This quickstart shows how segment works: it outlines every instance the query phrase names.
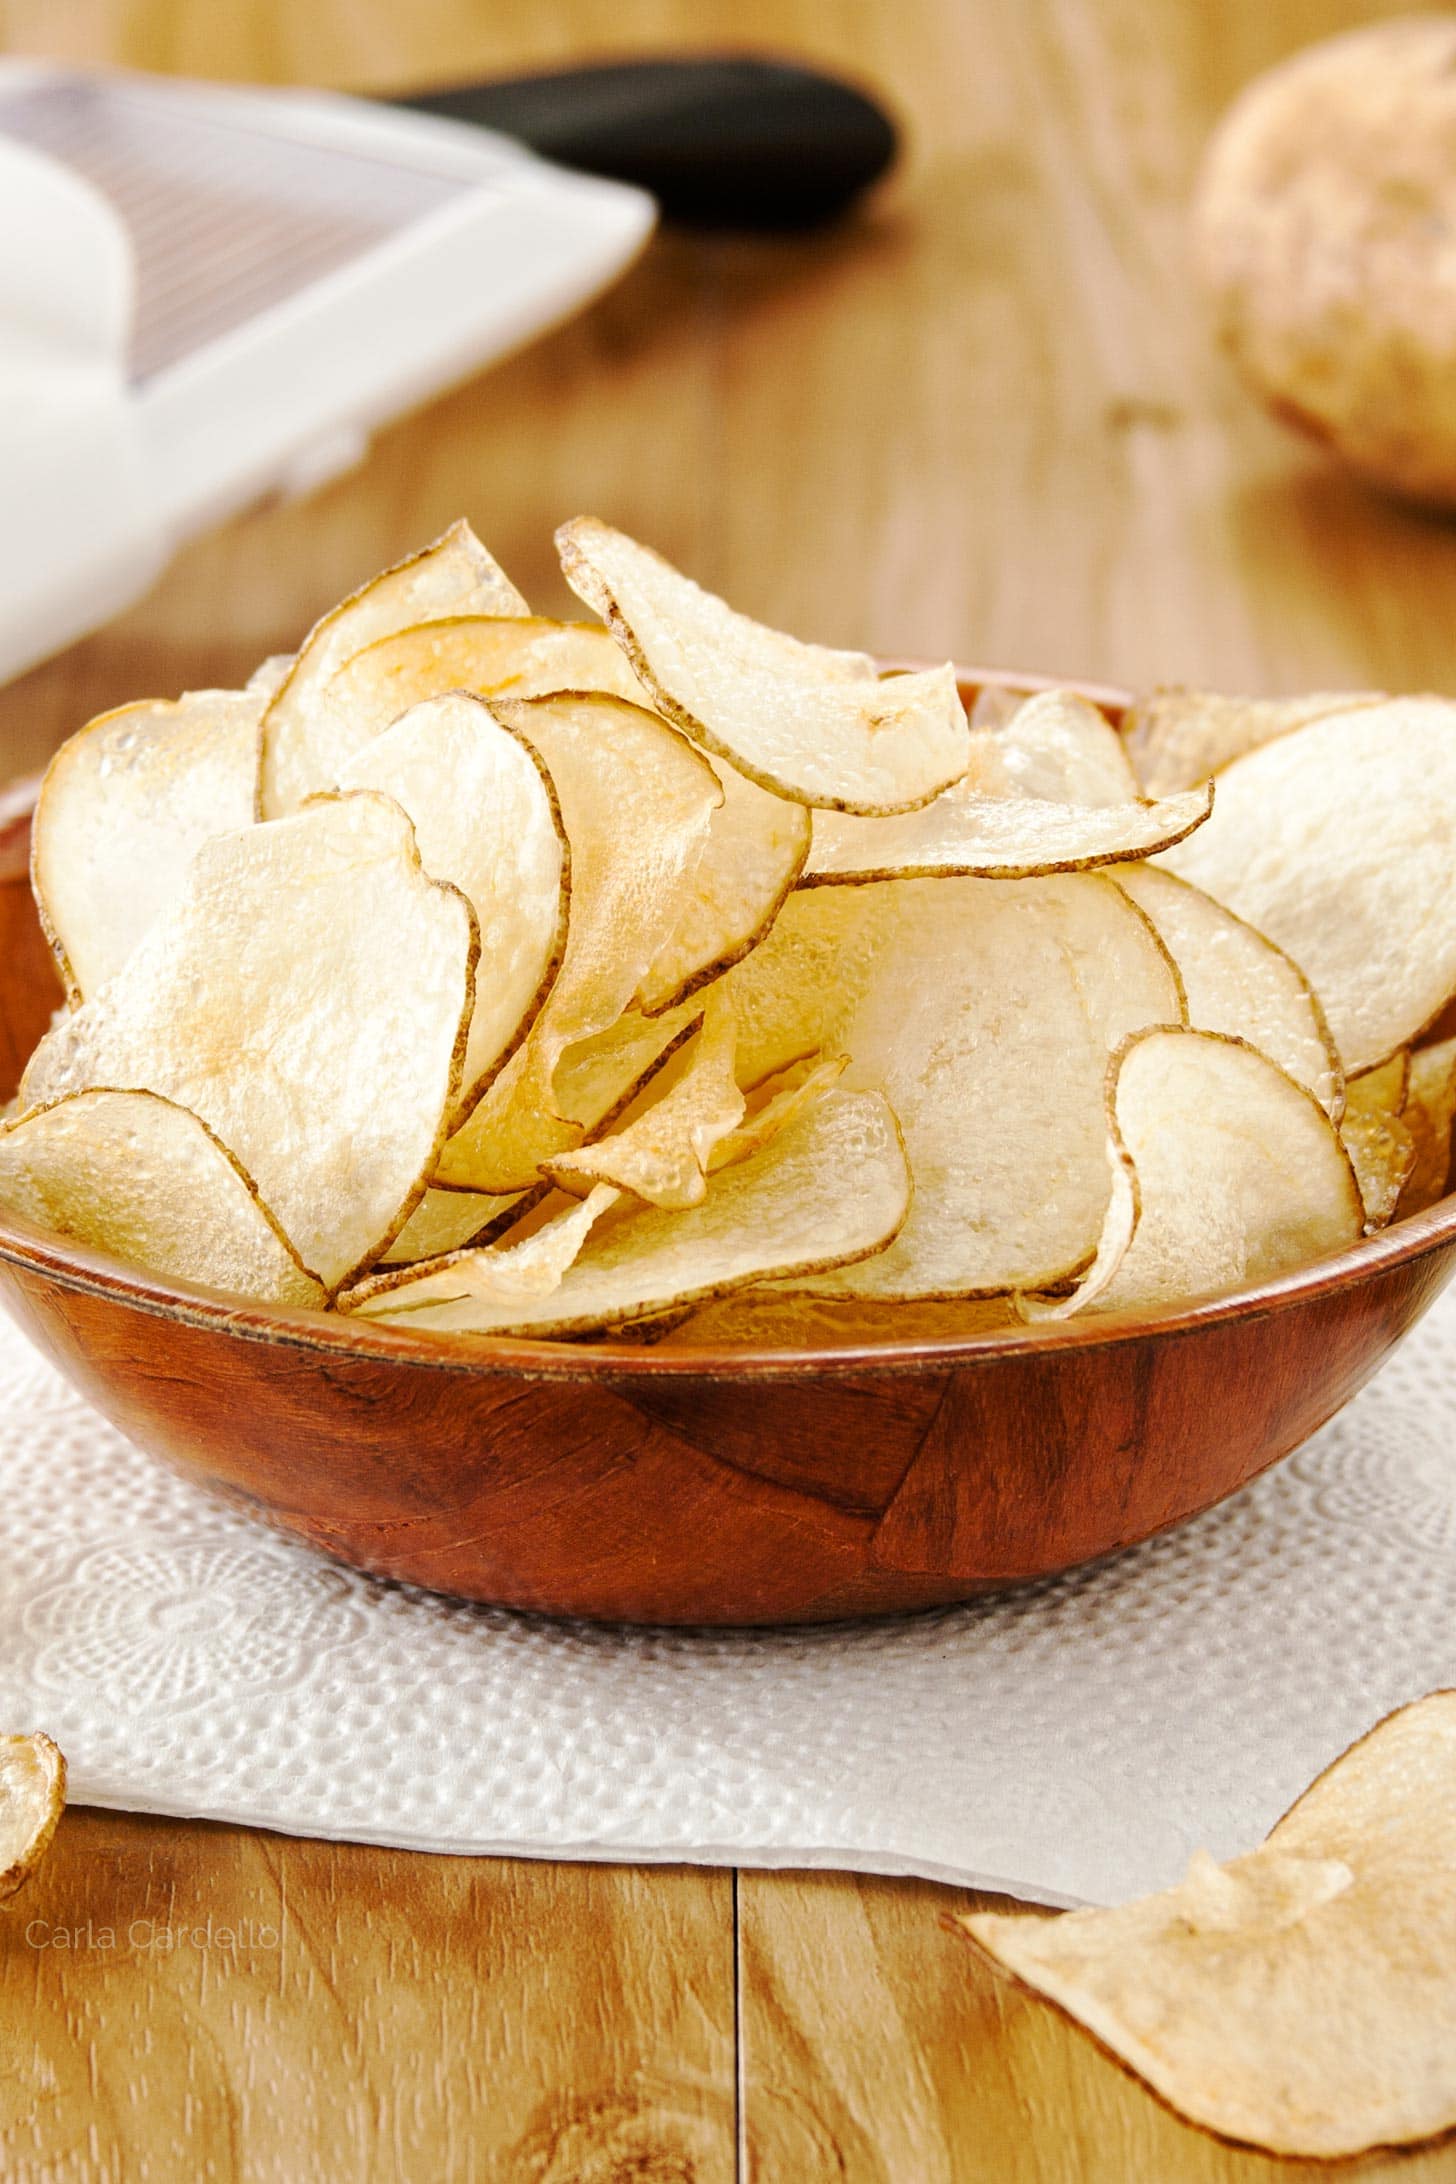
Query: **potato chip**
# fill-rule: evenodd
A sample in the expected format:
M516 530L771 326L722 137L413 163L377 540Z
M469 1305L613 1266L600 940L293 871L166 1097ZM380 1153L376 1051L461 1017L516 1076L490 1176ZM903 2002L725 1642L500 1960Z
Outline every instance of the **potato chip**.
M257 786L262 695L209 689L169 701L145 701L102 714L62 746L47 768L32 827L32 878L41 919L72 1003L91 994L122 965L161 908L177 892L196 849L213 835L246 826L253 821Z
M1384 702L1380 693L1316 693L1293 698L1256 699L1176 686L1158 689L1139 699L1129 712L1124 725L1125 745L1145 795L1160 797L1198 785L1236 758L1316 720Z
M455 1309L465 1302L482 1315L536 1307L555 1295L599 1219L618 1202L622 1194L609 1184L598 1184L580 1202L554 1214L519 1240L512 1234L492 1247L456 1252L415 1267L374 1275L342 1295L339 1309L357 1314L410 1318L425 1312L431 1316L416 1323L431 1326L440 1307Z
M973 708L970 758L963 784L971 793L1097 807L1126 805L1142 800L1143 794L1119 734L1097 707L1070 691L1050 690L1019 700L1004 691L980 693ZM982 702L991 696L1001 701L994 706Z
M379 1256L383 1266L410 1265L467 1247L484 1244L520 1216L528 1204L527 1193L496 1195L430 1188L426 1192L386 1251Z
M64 1809L67 1771L63 1753L47 1735L34 1733L0 1736L0 1902L15 1894L38 1866L49 1845Z
M1317 1779L1258 1848L1222 1866L1197 1851L1181 1884L1115 1909L1080 1910L1051 1917L974 1912L959 1923L996 1965L1063 2010L1186 2119L1223 2137L1285 2156L1330 2160L1430 2138L1456 2124L1456 1694L1440 1690L1388 1716Z
M554 782L571 852L571 899L565 950L557 976L529 1035L444 1152L437 1181L496 1194L527 1187L538 1179L539 1164L581 1144L580 1118L555 1078L565 1048L610 1029L631 1004L640 983L674 925L721 792L712 770L688 742L655 715L615 697L571 695L527 701L493 701L493 711L538 751Z
M1445 1195L1449 1185L1453 1121L1456 1117L1456 1037L1417 1051L1411 1058L1408 1088L1400 1117L1411 1137L1414 1156L1411 1170L1401 1190L1397 1211L1400 1217L1425 1209Z
M260 696L266 704L274 697L293 667L297 655L290 653L267 655L249 677L245 688L248 693Z
M764 943L724 978L739 1025L739 1079L750 1084L809 1052L832 1046L851 1055L846 1085L882 1087L900 1121L915 1181L912 1210L898 1241L876 1259L813 1283L816 1293L912 1297L955 1296L1046 1286L1081 1272L1096 1248L1109 1195L1103 1089L1109 1055L1132 1029L1181 1017L1182 999L1173 965L1145 919L1109 880L1090 873L1015 882L973 879L899 880L795 892Z
M606 621L663 715L765 789L808 805L865 813L907 810L927 801L965 771L970 735L952 667L881 678L868 656L809 645L747 619L640 544L592 518L578 518L556 532L563 570L572 589Z
M711 1148L708 1163L710 1173L751 1155L810 1106L830 1092L848 1068L848 1056L811 1054L761 1084L747 1101L744 1119L728 1132Z
M709 759L723 792L723 802L711 817L706 846L694 868L677 923L646 974L639 990L641 1007L651 1015L672 1006L747 953L765 933L803 869L810 842L811 813L805 808L766 790L721 759Z
M1179 841L1207 820L1212 804L1212 785L1157 803L1136 802L1098 806L980 793L961 781L918 811L887 817L862 817L832 812L815 813L812 844L802 884L810 886L890 878L963 874L1007 879L1082 870L1144 858Z
M355 654L388 633L439 618L467 615L525 617L527 605L464 521L459 521L422 552L386 570L325 615L310 632L269 705L263 723L258 812L265 820L288 815L313 793L334 787L333 717L320 701L334 673Z
M635 1121L579 1150L546 1163L546 1173L560 1188L582 1198L597 1184L605 1182L657 1206L683 1208L701 1203L706 1195L710 1154L743 1118L746 1103L734 1077L735 1027L731 1010L710 998L704 1020L678 1066L676 1078Z
M644 1205L610 1213L592 1232L558 1285L548 1296L485 1297L474 1253L422 1270L417 1280L384 1288L374 1283L344 1300L346 1307L414 1326L484 1333L569 1334L622 1325L771 1276L841 1264L879 1249L896 1233L909 1205L910 1177L893 1114L878 1094L836 1091L810 1106L757 1153L717 1173L702 1203L680 1211ZM600 1186L576 1211L586 1217L605 1186Z
M1178 967L1187 996L1189 1025L1194 1029L1230 1033L1255 1046L1313 1094L1336 1120L1343 1111L1345 1078L1319 1002L1300 968L1260 933L1191 884L1153 866L1132 863L1110 875L1154 925Z
M455 884L472 904L479 930L481 964L463 1067L459 1109L462 1119L531 1026L554 980L566 946L569 889L567 841L553 781L532 744L473 696L456 692L416 704L340 769L340 787L378 790L397 801L412 821L420 859L430 877Z
M314 765L335 785L353 757L411 706L460 689L479 696L531 697L565 691L603 691L646 705L648 698L613 639L597 625L560 623L542 618L477 614L442 617L389 632L346 660L318 693L310 731Z
M1367 1234L1387 1225L1416 1162L1416 1142L1402 1118L1411 1074L1411 1054L1403 1048L1386 1063L1348 1080L1346 1105L1339 1131L1355 1172L1365 1210Z
M1160 859L1240 915L1294 957L1318 994L1347 1074L1373 1066L1416 1037L1456 989L1456 890L1450 885L1450 849L1456 826L1456 709L1441 699L1395 699L1318 720L1233 761L1217 776L1215 809L1208 823Z
M152 1093L97 1090L73 1094L49 1106L32 1110L0 1132L0 1203L35 1223L156 1273L290 1306L323 1307L325 1290L306 1271L240 1165L195 1115Z
M371 791L323 797L289 819L216 837L197 853L184 885L114 978L41 1041L22 1080L26 1106L97 1087L155 1091L198 1115L245 1168L309 1272L331 1289L386 1246L420 1199L455 1104L473 993L476 940L473 914L463 895L423 873L407 817L395 803Z
M1286 1269L1345 1247L1362 1233L1364 1212L1352 1167L1330 1118L1314 1097L1255 1049L1224 1034L1158 1026L1130 1037L1109 1071L1109 1159L1130 1171L1136 1218L1130 1221L1127 1189L1115 1193L1094 1267L1070 1300L1022 1303L1027 1317L1066 1317L1093 1304L1108 1310L1167 1306L1270 1279Z
M914 1302L824 1298L774 1289L747 1288L688 1313L663 1330L662 1338L669 1347L752 1347L820 1350L967 1340L1016 1330L1021 1323L1010 1299L1001 1297Z

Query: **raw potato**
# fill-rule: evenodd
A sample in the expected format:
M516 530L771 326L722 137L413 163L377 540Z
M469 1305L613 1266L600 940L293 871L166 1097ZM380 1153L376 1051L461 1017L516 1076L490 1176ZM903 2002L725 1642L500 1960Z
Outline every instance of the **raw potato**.
M764 788L808 805L863 813L912 810L958 778L969 760L969 730L952 667L882 679L869 656L810 645L747 619L640 544L592 518L579 518L558 530L557 543L568 584L608 625L664 716Z
M1322 1009L1300 967L1256 930L1188 882L1154 866L1133 863L1110 875L1156 928L1179 970L1186 994L1190 1028L1236 1035L1264 1052L1338 1119L1344 1107L1344 1076Z
M1412 1168L1402 1190L1397 1211L1400 1217L1422 1210L1438 1201L1448 1191L1453 1120L1456 1116L1456 1037L1418 1051L1412 1056L1407 1096L1400 1116L1411 1136L1414 1153Z
M565 1154L545 1165L550 1180L573 1195L584 1198L596 1184L607 1183L657 1206L683 1208L701 1203L706 1196L709 1161L714 1150L742 1121L746 1105L734 1075L735 1027L731 1011L710 997L704 1021L684 1055L676 1081L637 1119L579 1151Z
M64 1808L67 1765L57 1745L43 1733L0 1735L0 1902L15 1894L38 1866L51 1841Z
M1208 823L1158 861L1220 900L1288 952L1305 973L1319 998L1348 1075L1374 1066L1414 1039L1456 989L1456 889L1451 884L1451 853L1456 834L1456 707L1440 699L1408 697L1321 719L1232 762L1217 776L1215 809Z
M79 1004L118 970L163 906L177 893L195 851L213 835L247 826L253 821L258 777L260 725L266 700L261 693L207 690L174 701L142 701L99 716L71 738L52 759L42 785L32 829L32 880L41 917L70 1000Z
M1108 1081L1109 1158L1127 1174L1127 1187L1114 1192L1101 1247L1088 1279L1062 1304L1031 1306L1027 1316L1066 1317L1095 1303L1102 1309L1161 1308L1256 1283L1349 1245L1362 1233L1364 1211L1349 1160L1331 1121L1315 1099L1255 1049L1221 1034L1159 1026L1131 1037L1113 1062Z
M916 812L875 819L823 812L815 814L812 844L803 885L851 884L867 879L955 875L1016 878L1087 869L1145 858L1182 840L1210 816L1212 785L1156 803L1139 801L1099 806L979 793L962 781Z
M640 1006L651 1015L675 1005L714 975L738 961L762 938L803 869L810 845L811 812L764 789L724 761L713 757L710 762L724 794L722 805L712 813L706 846L695 867L677 923L646 973L640 989Z
M896 1243L874 1259L812 1283L816 1293L888 1297L959 1296L1047 1286L1080 1273L1095 1251L1109 1195L1103 1089L1109 1055L1132 1029L1181 1018L1182 998L1172 963L1146 921L1109 879L1090 874L1013 882L971 879L899 880L795 893L769 936L724 982L738 1019L740 1080L751 1085L807 1053L834 1046L852 1057L846 1085L881 1087L900 1121L916 1187L911 1213Z
M1158 689L1139 699L1129 712L1124 729L1125 742L1144 795L1158 798L1197 786L1234 759L1314 720L1384 702L1383 693L1319 693L1290 698L1256 699L1176 686Z
M842 1263L881 1248L903 1222L910 1195L909 1174L892 1112L877 1094L835 1091L813 1105L755 1154L717 1173L703 1202L682 1212L649 1207L617 1213L595 1229L550 1295L492 1300L480 1295L481 1270L470 1265L472 1255L423 1271L422 1282L354 1293L347 1305L415 1327L481 1333L582 1334L655 1316L674 1306L708 1299L773 1275ZM599 1194L595 1192L576 1211L586 1217Z
M309 1276L240 1165L195 1115L153 1093L98 1090L75 1094L25 1115L0 1132L0 1203L38 1224L156 1273L283 1305L321 1308L327 1300L323 1288Z
M614 697L572 695L529 701L494 701L493 712L537 750L555 786L571 856L571 905L564 956L549 994L526 1039L446 1149L436 1179L449 1185L499 1194L536 1183L540 1164L581 1143L580 1120L555 1078L565 1048L610 1029L630 1006L640 983L675 924L722 791L713 772L693 746L654 714Z
M1051 689L1020 700L1005 692L987 690L979 694L972 712L971 756L962 785L978 795L1041 799L1053 803L1103 807L1131 804L1143 794L1119 733L1096 706L1070 692Z
M1194 250L1225 340L1249 381L1282 418L1301 426L1369 478L1398 492L1446 506L1456 503L1456 289L1451 278L1448 237L1456 225L1456 172L1449 151L1456 126L1456 21L1444 13L1373 24L1313 46L1256 80L1238 100L1213 139L1197 192Z
M323 700L329 680L353 654L393 631L438 618L463 615L525 617L529 611L524 601L464 521L458 522L422 552L383 572L328 613L313 627L272 699L263 720L258 812L266 820L293 813L309 795L332 788L335 769L333 718Z
M331 1290L388 1245L423 1193L455 1104L473 991L477 938L466 898L422 872L408 819L395 803L370 791L319 799L290 819L214 838L197 853L182 892L100 993L46 1035L27 1066L21 1094L27 1107L96 1087L155 1091L198 1114L250 1175L307 1269Z
M1416 1143L1403 1118L1411 1072L1410 1051L1401 1049L1390 1061L1349 1080L1344 1118L1340 1127L1341 1138L1356 1175L1365 1212L1367 1234L1387 1225L1415 1165Z
M1439 1691L1390 1715L1322 1774L1257 1849L1222 1866L1198 1851L1177 1887L1117 1908L1075 1911L1051 1918L984 1913L962 1917L963 1928L996 1965L1062 2009L1181 2115L1210 2132L1284 2156L1334 2160L1381 2146L1413 2144L1456 2127L1456 1692Z
M310 725L315 764L333 786L358 752L413 705L456 691L523 698L570 690L607 692L643 704L647 696L609 635L595 625L561 623L534 617L475 615L443 617L390 632L347 659L323 687Z
M567 841L553 781L531 743L471 695L455 692L414 706L341 768L341 788L376 790L393 798L408 815L425 872L462 890L476 914L484 975L478 977L463 1070L459 1107L461 1120L527 1033L551 986L566 947L569 890Z

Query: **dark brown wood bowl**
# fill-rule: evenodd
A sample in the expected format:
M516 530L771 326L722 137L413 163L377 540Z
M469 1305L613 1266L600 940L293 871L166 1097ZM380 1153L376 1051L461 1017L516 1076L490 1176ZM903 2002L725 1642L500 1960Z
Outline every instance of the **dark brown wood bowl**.
M606 1620L717 1625L812 1621L929 1607L1098 1558L1211 1507L1304 1441L1361 1387L1456 1271L1456 1197L1343 1253L1258 1288L1184 1309L973 1338L800 1350L629 1347L406 1333L344 1317L276 1310L148 1275L7 1216L0 1219L0 1302L87 1398L131 1439L331 1555L371 1572L485 1602ZM26 879L32 784L18 786L0 812L0 1080L8 1097L60 994ZM966 674L963 687L1037 688L1034 678ZM1117 719L1121 693L1088 692Z

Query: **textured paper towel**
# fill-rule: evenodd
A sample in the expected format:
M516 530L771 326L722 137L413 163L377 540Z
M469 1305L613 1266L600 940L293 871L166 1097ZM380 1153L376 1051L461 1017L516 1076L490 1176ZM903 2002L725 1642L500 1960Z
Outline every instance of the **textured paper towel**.
M1453 1290L1364 1396L1301 1452L1243 1495L1176 1533L1097 1568L968 1607L892 1622L783 1633L614 1632L448 1603L340 1570L187 1484L122 1440L0 1319L0 1728L45 1727L67 1751L74 1800L435 1850L855 1868L963 1880L1057 1902L1116 1899L1171 1882L1200 1842L1222 1858L1252 1845L1315 1773L1385 1710L1456 1677L1456 1298Z

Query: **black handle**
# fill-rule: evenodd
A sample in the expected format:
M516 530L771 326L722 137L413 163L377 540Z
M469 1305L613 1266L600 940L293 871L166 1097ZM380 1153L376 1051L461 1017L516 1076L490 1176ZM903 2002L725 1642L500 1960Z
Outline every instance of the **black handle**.
M402 107L481 125L512 136L560 163L640 185L656 195L665 217L691 224L785 230L808 227L835 217L891 164L897 148L896 128L871 98L841 80L792 64L752 57L704 57L616 63L454 87L393 100Z

